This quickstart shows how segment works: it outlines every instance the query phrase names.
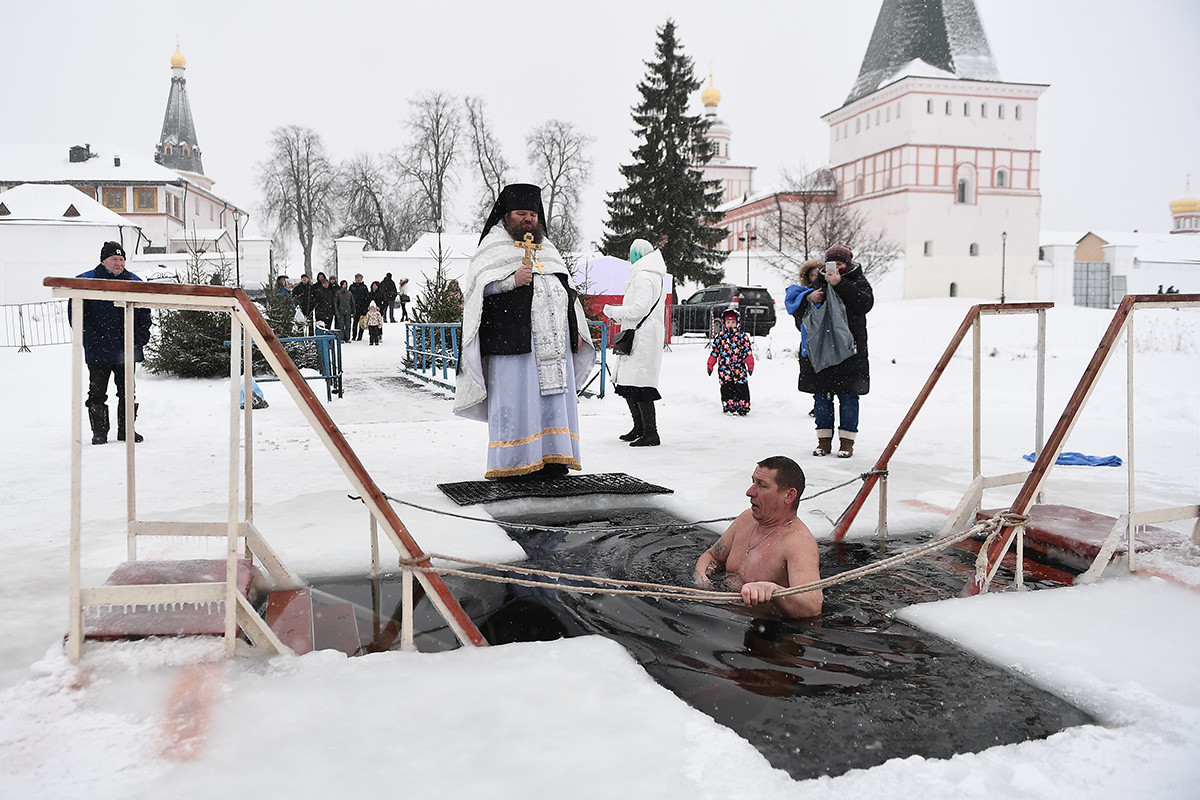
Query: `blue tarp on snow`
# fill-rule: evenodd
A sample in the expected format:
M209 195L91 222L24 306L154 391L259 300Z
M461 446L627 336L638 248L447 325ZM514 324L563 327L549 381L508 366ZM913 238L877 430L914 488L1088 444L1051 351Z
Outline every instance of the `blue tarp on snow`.
M1058 457L1055 463L1059 465L1098 466L1109 466L1118 467L1122 465L1122 459L1117 455L1103 456L1091 456L1076 452L1069 452L1063 451ZM1036 461L1036 453L1031 453L1023 456L1025 460L1032 462Z

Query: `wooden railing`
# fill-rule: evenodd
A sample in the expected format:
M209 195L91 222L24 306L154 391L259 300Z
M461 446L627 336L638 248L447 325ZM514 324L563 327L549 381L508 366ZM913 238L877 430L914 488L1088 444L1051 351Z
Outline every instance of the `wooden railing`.
M187 534L227 536L226 579L223 585L206 585L83 588L80 584L81 489L82 485L82 314L74 314L72 431L70 609L68 653L72 661L80 657L83 637L82 606L114 602L194 602L201 594L205 600L219 590L226 604L226 653L234 654L239 624L253 643L282 652L287 651L235 588L239 539L262 561L273 579L280 583L295 583L295 579L274 555L253 523L253 428L250 402L240 409L240 395L251 396L251 369L242 370L242 364L251 364L251 344L258 346L277 376L368 508L373 539L379 525L404 559L420 558L422 551L286 352L260 312L241 289L184 284L50 277L43 282L58 296L74 301L103 300L125 308L125 363L133 363L133 311L135 307L190 309L230 313L231 317L229 493L226 523L188 528L187 523L142 522L137 519L134 436L127 438L127 515L130 559L136 558L136 536L185 530ZM415 572L428 597L462 643L484 647L487 643L440 577L433 573ZM134 370L125 370L125 397L134 397ZM125 429L133 431L133 403L127 403ZM373 569L378 567L373 542ZM239 450L244 456L244 464L239 466ZM431 566L426 558L418 566ZM411 627L411 614L404 622Z

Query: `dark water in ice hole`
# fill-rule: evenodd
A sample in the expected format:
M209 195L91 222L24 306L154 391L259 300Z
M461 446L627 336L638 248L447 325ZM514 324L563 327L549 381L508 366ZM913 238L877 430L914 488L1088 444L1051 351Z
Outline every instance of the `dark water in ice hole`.
M1047 736L1067 727L1093 722L1089 715L932 635L891 619L889 612L909 604L957 596L973 555L949 554L911 562L894 571L827 588L823 616L807 621L754 616L743 608L657 599L586 595L447 577L447 582L491 644L599 634L621 643L658 683L748 740L774 765L798 779L842 773L913 755L939 758ZM561 532L511 533L530 556L525 565L558 571L673 584L689 581L696 557L715 540L715 533L694 528L625 533L608 530L623 525L677 525L682 521L654 508L522 518L511 522L563 526ZM399 647L400 577L397 572L376 583L360 577L314 581L314 588L378 611L374 621L375 640L365 650ZM917 542L892 540L885 551L874 543L822 544L821 575L828 576L880 559ZM433 651L456 647L455 639L426 600L419 601L414 616L418 650Z

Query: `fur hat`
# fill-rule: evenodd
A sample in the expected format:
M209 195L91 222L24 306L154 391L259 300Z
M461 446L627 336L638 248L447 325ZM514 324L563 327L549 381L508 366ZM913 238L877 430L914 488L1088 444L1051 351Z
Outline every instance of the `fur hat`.
M654 248L648 240L638 238L634 240L630 247L629 256L629 261L631 265L654 250Z
M812 287L812 281L807 278L813 268L817 268L818 271L823 270L825 261L821 259L810 259L802 264L799 271L799 280L801 285L807 287Z
M100 259L102 261L114 255L119 255L125 259L126 254L121 244L113 241L109 241L104 243L101 250Z

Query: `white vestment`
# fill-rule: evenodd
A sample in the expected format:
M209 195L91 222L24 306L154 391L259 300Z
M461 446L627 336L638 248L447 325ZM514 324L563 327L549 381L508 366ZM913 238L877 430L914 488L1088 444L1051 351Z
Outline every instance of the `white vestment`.
M479 337L484 296L515 289L515 273L526 253L499 224L484 237L472 260L463 284L464 303L460 373L457 377L454 410L457 415L489 422L489 441L486 477L506 477L532 473L550 463L564 464L573 469L581 469L576 391L584 386L594 364L594 352L581 302L567 303L568 295L557 274L570 275L556 248L547 240L534 256L543 266L533 270L534 290L530 324L532 353L482 356ZM574 354L570 351L568 314L574 314L582 342Z

